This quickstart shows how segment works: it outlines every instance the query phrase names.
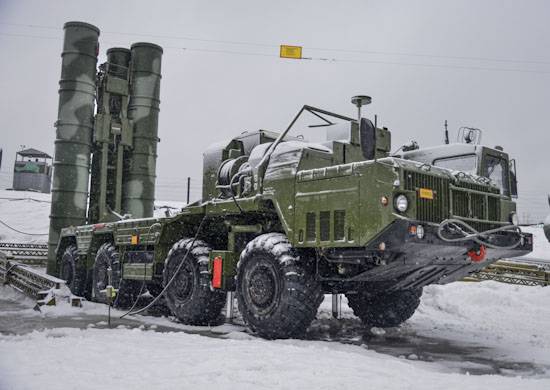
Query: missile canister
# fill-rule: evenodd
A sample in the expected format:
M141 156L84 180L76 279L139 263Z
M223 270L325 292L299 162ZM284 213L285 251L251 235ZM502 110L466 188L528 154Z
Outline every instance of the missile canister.
M88 187L94 111L96 66L97 62L99 29L92 25L80 22L69 22L64 25L64 39L59 97L58 119L55 124L56 132L52 194L48 248L48 256L47 273L57 275L56 256L55 251L61 228L86 224Z
M161 60L163 51L160 46L149 43L136 43L131 46L131 76L130 83L131 89L128 115L133 127L133 149L126 154L123 181L122 210L124 214L130 214L134 218L151 217L153 213L156 171L156 164L158 136L158 125L160 84L161 74Z

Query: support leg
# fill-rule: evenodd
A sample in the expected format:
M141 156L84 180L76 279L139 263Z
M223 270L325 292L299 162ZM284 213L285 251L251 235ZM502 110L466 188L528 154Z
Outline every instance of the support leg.
M235 292L231 291L227 293L226 310L226 321L230 323L233 321L234 311L234 293Z
M332 294L332 314L333 318L338 319L342 318L341 317L341 294Z

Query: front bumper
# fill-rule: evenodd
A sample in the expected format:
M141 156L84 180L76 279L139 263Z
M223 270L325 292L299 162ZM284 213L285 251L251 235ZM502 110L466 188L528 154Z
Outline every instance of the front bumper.
M395 281L391 284L394 289L416 288L433 283L443 284L459 280L471 273L484 268L495 261L500 259L520 256L530 253L532 249L532 234L522 232L520 245L512 249L500 249L486 248L483 259L473 260L468 253L473 251L479 252L480 246L473 240L451 243L443 240L437 235L437 226L425 224L419 221L407 220L396 220L367 245L367 250L378 251L382 260L380 265L356 276L355 280L390 282ZM510 246L517 242L519 238L516 232L505 231L491 236L491 244L498 246ZM418 238L416 234L410 233L410 227L422 225L425 233L423 238Z

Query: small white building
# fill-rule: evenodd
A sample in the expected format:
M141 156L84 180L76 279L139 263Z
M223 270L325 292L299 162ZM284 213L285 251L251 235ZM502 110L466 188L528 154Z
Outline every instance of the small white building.
M51 162L52 158L47 153L31 148L16 152L16 160L14 165L13 186L13 190L28 191L33 191L45 193L50 193L51 186L52 166Z

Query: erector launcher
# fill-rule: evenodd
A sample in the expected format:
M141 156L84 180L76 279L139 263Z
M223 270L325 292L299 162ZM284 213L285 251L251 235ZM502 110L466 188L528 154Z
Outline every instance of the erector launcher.
M151 43L133 43L130 48L109 48L106 53L107 60L98 67L99 41L100 30L95 26L81 22L69 22L64 25L64 38L59 95L58 119L55 123L56 133L48 251L48 273L55 273L55 252L61 228L119 220L126 214L136 218L152 217L153 213L158 135L159 98L160 90L162 47Z

